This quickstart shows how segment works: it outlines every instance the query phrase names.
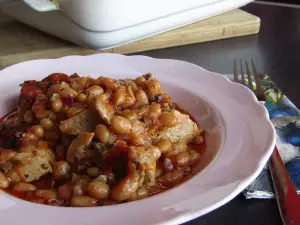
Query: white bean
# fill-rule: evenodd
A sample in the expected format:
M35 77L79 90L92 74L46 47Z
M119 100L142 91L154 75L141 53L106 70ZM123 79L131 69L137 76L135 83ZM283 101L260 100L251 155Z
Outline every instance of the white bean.
M17 183L13 188L13 190L20 192L35 191L37 189L36 186L33 185L28 183L24 183L20 182L21 183Z
M71 199L71 206L76 207L88 207L95 206L96 204L96 200L90 197L86 196L76 196Z
M4 189L8 187L9 185L9 181L5 175L1 172L0 173L0 189Z

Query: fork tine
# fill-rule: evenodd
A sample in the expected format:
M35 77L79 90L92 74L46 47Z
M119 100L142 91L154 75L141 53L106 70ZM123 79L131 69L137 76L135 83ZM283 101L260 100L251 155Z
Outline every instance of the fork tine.
M256 85L256 90L258 94L258 95L262 96L264 95L264 91L263 91L260 79L259 74L256 69L256 66L255 66L253 58L251 59L252 65L254 76L255 81Z
M245 62L246 67L246 71L248 79L248 84L250 89L254 92L255 91L253 86L251 77L251 73L249 69L249 66L247 60Z
M245 85L245 75L243 69L242 59L240 59L240 64L241 74L242 80L242 84Z
M238 83L239 82L238 77L238 72L236 58L234 61L234 81Z

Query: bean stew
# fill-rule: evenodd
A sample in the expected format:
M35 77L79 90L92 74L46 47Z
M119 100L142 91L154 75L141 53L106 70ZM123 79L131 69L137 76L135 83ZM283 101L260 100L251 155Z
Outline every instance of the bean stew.
M134 79L124 79L116 80L106 77L100 77L96 79L75 74L70 76L62 73L53 73L40 81L30 80L21 84L19 103L17 109L2 118L0 130L0 188L17 197L28 201L42 204L67 207L85 207L109 205L143 199L173 187L184 181L191 173L192 169L200 159L202 153L205 149L205 133L191 116L177 104L173 103L171 99L162 89L159 81L150 74L143 75Z

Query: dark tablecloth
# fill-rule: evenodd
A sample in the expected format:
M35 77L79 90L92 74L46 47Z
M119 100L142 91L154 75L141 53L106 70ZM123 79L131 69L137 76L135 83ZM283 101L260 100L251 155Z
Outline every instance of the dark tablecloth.
M233 73L233 62L235 58L249 59L254 58L258 68L262 73L267 73L284 93L299 107L300 105L300 9L298 8L266 5L264 4L253 3L241 8L260 17L262 22L260 34L237 38L166 49L147 52L141 54L159 58L170 58L183 60L191 62L203 67L209 70L225 74ZM243 195L239 195L233 200L224 206L206 215L185 224L187 225L282 225L275 200L246 200Z

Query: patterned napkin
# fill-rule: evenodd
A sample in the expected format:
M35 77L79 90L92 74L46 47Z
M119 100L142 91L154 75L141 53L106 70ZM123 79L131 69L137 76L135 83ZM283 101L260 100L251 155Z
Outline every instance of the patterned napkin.
M277 135L276 140L276 145L291 179L297 190L298 194L300 194L300 110L284 95L280 91L270 79L267 75L260 75L261 81L266 98L265 106L269 113L269 116L276 130ZM248 199L253 198L274 198L272 183L268 167L267 164L264 169L253 183L252 183L244 190L244 194ZM232 75L227 75L228 79L233 79Z

